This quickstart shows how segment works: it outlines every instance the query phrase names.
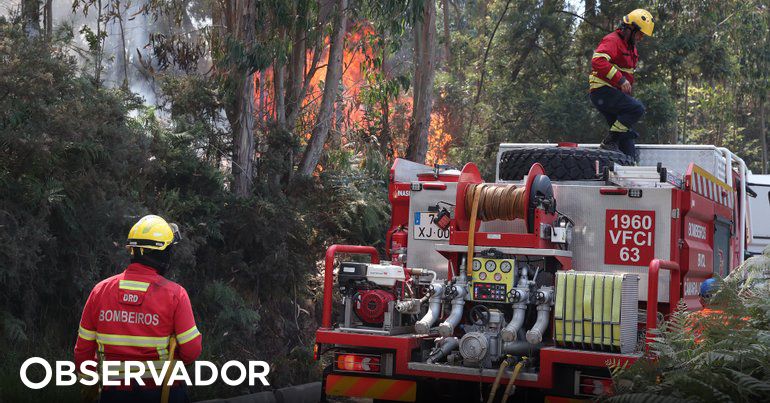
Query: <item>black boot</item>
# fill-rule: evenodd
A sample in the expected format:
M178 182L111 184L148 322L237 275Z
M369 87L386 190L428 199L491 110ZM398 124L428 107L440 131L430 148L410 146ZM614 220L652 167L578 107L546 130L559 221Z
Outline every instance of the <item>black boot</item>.
M599 147L602 149L610 151L620 151L618 145L618 136L616 132L610 132L602 141Z

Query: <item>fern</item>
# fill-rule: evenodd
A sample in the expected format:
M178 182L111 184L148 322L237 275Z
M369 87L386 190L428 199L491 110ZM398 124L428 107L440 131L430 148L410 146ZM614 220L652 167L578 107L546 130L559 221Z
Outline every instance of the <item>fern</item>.
M668 396L661 396L657 394L649 393L629 393L611 397L605 400L605 401L613 403L681 403L690 402L691 400L684 399Z
M732 280L723 283L713 300L711 308L717 311L709 315L689 312L681 301L675 312L657 329L650 330L652 358L644 360L637 360L632 366L622 366L617 362L608 362L617 394L608 401L666 401L670 399L684 399L701 402L770 401L770 331L768 327L768 313L770 309L770 298L753 293L739 292L740 284Z
M719 371L724 373L735 382L737 387L736 390L741 390L748 393L749 397L759 399L759 398L770 399L770 383L766 380L761 380L749 375L730 368L724 368Z
M27 341L26 327L23 321L20 320L8 312L3 312L3 322L2 320L3 335L6 341L13 343L24 341Z

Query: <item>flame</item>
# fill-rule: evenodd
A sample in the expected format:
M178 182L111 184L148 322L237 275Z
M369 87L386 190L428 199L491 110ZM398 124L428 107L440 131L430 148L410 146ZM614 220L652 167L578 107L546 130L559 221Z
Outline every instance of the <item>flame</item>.
M337 138L338 144L350 147L351 142L365 133L376 132L378 121L367 113L365 102L360 97L362 89L368 84L364 66L373 58L374 52L369 39L377 34L369 23L359 22L346 33L345 48L343 52L343 73L341 81L342 91L334 105L334 111L332 117L330 139ZM302 106L303 110L296 130L305 140L309 140L323 93L323 82L326 76L329 47L328 40L319 59L320 66L309 80L309 86ZM405 155L408 141L409 124L413 108L411 95L403 93L388 103L391 138L389 147L392 151L392 159ZM442 164L446 162L448 149L452 139L447 129L446 119L441 113L434 111L431 116L426 164ZM268 68L264 73L264 105L259 105L259 74L254 75L255 93L255 112L259 118L259 107L263 109L261 127L266 127L267 122L275 118L273 71ZM307 50L308 69L313 56L313 50ZM378 139L381 133L377 133Z
M431 120L428 137L428 150L426 158L426 164L445 164L447 161L447 156L451 142L452 136L447 132L446 127L447 125L445 116L435 111L431 114Z
M359 99L360 92L365 80L363 70L367 57L372 57L372 49L367 43L366 39L375 33L370 25L362 23L354 27L347 33L343 53L343 72L341 82L342 91L334 106L334 111L331 128L340 132L343 136L348 131L363 127L366 121L365 116L365 111ZM304 103L305 108L310 108L309 119L310 126L314 123L318 105L323 93L323 81L325 80L327 71L326 64L329 49L327 45L320 58L322 66L316 70L309 82L309 88ZM312 59L312 51L309 51L308 59ZM309 138L310 133L306 132L304 137Z

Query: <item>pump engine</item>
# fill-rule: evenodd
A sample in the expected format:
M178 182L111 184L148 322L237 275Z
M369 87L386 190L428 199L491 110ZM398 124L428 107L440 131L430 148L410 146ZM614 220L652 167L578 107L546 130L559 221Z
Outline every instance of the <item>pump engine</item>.
M340 263L338 278L339 289L343 296L344 316L342 320L344 329L360 332L398 334L409 330L409 317L396 308L396 304L408 296L414 297L412 281L404 267L386 262L379 264L348 262Z

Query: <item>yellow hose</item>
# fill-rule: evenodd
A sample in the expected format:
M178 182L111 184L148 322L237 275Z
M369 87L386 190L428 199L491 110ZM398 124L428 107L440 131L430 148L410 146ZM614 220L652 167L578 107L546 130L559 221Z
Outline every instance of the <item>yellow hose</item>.
M174 357L177 344L176 336L172 336L169 341L169 366L164 378L162 386L161 397L161 403L169 403L170 385L168 383L170 377L175 363Z
M523 357L521 361L517 363L513 371L510 379L508 385L507 385L502 398L501 403L507 402L509 398L515 391L515 387L514 382L521 370L524 366L527 360L527 357Z
M472 275L472 269L475 246L475 240L476 224L479 202L479 196L484 186L476 186L473 192L471 213L469 227L466 272L466 276L471 277Z
M510 356L501 362L500 366L498 371L489 396L487 403L492 403L494 399L501 380L503 374L505 370L510 363Z

